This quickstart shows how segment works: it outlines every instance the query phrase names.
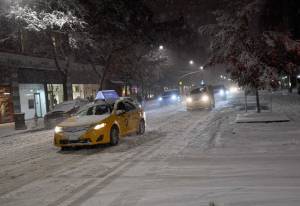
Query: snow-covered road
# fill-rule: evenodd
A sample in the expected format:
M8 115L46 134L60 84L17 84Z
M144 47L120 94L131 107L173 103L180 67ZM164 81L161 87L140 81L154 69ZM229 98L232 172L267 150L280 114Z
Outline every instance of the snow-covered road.
M207 206L212 200L221 205L299 205L300 199L300 157L298 121L287 123L251 125L235 125L234 120L236 111L227 106L236 99L232 99L228 102L222 102L215 111L199 111L187 112L182 105L154 109L147 112L147 124L148 132L142 136L131 136L123 139L119 145L115 147L104 146L95 148L65 151L60 151L52 145L52 131L45 131L21 135L0 139L0 206L21 206L45 205L49 206L86 205L116 206L153 205L203 205Z

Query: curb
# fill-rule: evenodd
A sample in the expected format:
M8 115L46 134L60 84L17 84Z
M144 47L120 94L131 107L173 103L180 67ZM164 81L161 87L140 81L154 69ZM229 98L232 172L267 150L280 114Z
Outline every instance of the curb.
M8 134L3 136L0 136L0 139L3 138L9 137L17 135L25 134L33 132L32 133L38 132L41 131L49 130L48 129L42 128L36 128L38 129L33 129L24 131L19 133Z

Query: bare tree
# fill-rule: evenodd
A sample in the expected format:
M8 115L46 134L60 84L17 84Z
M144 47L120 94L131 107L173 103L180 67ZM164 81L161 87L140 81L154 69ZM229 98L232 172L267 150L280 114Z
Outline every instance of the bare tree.
M7 16L8 18L13 19L23 25L25 30L33 31L44 35L52 49L53 58L57 69L61 75L63 80L63 86L64 100L68 100L69 94L68 88L70 88L69 84L69 72L71 65L74 60L74 51L77 47L77 38L79 37L78 32L85 27L86 23L82 20L77 17L71 12L65 12L57 10L46 11L46 8L39 10L35 10L27 5L23 6L17 5L12 6L8 15Z

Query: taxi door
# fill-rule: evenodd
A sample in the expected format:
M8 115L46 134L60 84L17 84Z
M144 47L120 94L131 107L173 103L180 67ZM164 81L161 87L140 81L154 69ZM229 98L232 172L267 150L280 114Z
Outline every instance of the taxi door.
M138 127L139 119L139 115L138 108L133 104L129 102L125 102L125 107L127 112L128 110L129 116L129 125L130 133L136 132L136 131Z
M119 101L121 102L118 102L116 107L116 111L119 110L123 110L124 112L124 113L117 115L116 114L116 119L119 124L120 130L121 137L122 136L126 135L131 132L130 126L129 121L130 123L130 113L126 110L125 105L123 101Z

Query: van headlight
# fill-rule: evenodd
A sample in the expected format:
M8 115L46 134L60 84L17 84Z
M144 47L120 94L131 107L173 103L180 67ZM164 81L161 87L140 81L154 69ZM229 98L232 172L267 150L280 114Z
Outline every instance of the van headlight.
M204 95L201 97L201 101L206 102L210 101L209 100L209 96L208 95Z
M63 127L57 126L56 126L54 130L56 134L59 133L63 132Z
M94 130L99 130L105 127L106 125L106 123L100 123L102 124L98 124L94 126Z

